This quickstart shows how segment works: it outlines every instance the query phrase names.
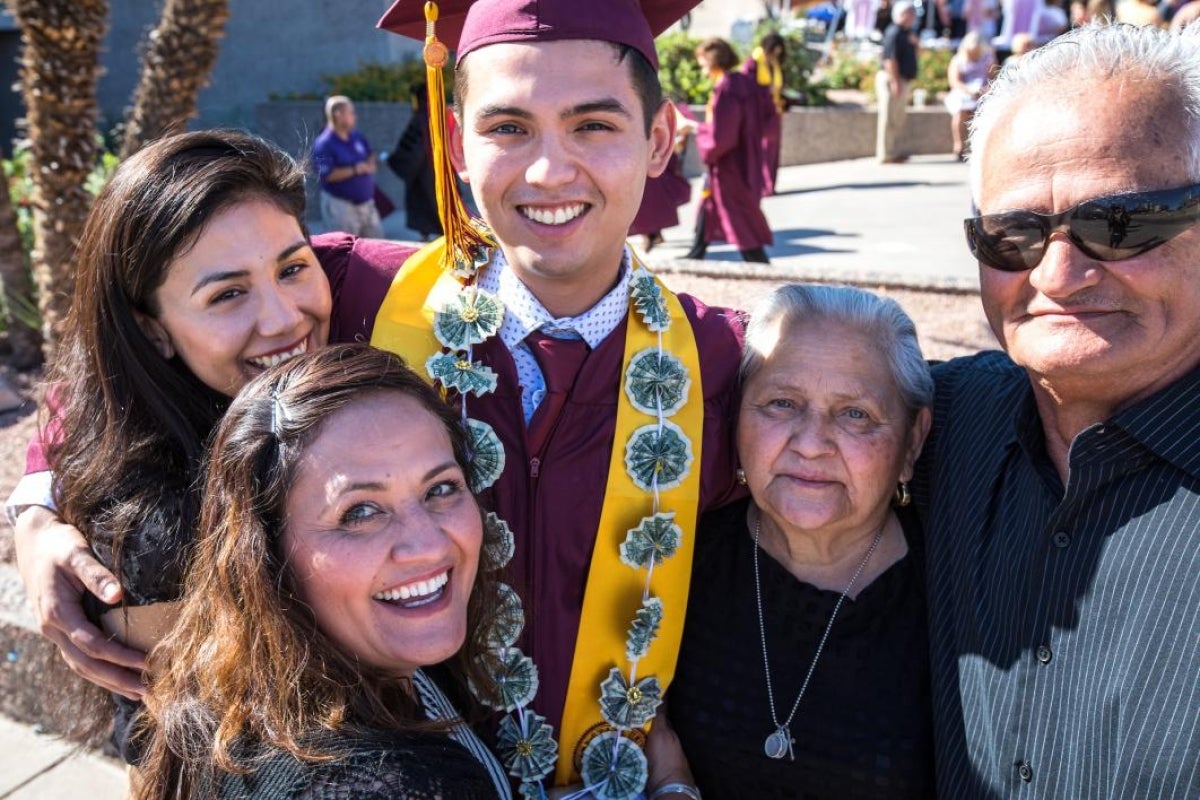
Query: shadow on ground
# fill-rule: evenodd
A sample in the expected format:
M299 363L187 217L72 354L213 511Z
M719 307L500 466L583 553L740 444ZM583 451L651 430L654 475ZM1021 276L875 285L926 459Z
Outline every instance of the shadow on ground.
M815 238L861 239L861 234L842 232L830 229L804 228L773 230L775 244L766 248L769 256L774 259L798 256L856 252L858 248L852 247L841 248L809 244L803 240ZM714 243L708 248L707 260L741 262L740 253L730 245L722 243Z
M776 192L773 196L778 197L800 195L813 193L846 190L875 190L908 189L919 187L943 187L964 186L966 182L958 181L927 181L911 180L909 181L888 181L853 183L846 183L805 187Z

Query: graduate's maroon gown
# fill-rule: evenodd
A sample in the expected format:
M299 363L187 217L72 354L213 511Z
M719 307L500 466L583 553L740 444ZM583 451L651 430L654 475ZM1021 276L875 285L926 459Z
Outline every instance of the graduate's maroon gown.
M507 521L515 534L517 552L506 577L525 602L526 630L522 646L539 667L540 687L534 708L558 728L565 697L591 555L601 511L613 441L626 323L622 324L589 355L541 453L529 453L515 366L507 349L497 336L475 349L473 354L500 375L497 391L471 401L471 415L492 424L506 447L506 466L498 482L480 498L484 505ZM738 312L706 306L688 295L678 296L695 331L700 359L705 402L700 511L715 508L742 493L734 480L733 420L737 409L736 376L742 345L742 325ZM388 241L360 239L341 233L314 236L313 246L330 279L334 301L331 342L369 341L376 315L396 272L414 251L411 246ZM48 469L42 443L35 436L27 457L27 473ZM668 612L684 614L682 607Z
M492 425L506 447L506 466L498 482L480 498L484 505L507 521L514 533L517 549L507 577L523 599L526 616L524 648L538 666L540 685L534 708L558 728L565 699L589 566L600 516L614 436L626 323L622 324L588 355L541 453L529 452L516 369L508 350L497 336L474 349L474 356L499 375L498 390L470 401L470 415ZM685 294L678 297L694 329L700 358L705 407L701 486L701 511L717 507L740 494L733 477L736 464L732 425L737 409L736 375L741 353L742 325L738 312L705 305ZM340 293L335 285L339 337L350 333L343 310L346 287L363 282L377 292L376 276L395 271L412 251L393 243L316 236L317 254L335 282L344 275ZM369 316L372 325L354 332L369 339L374 316L384 297L356 297L359 308L350 315L350 322Z
M702 161L708 166L710 195L703 201L702 210L705 216L705 237L707 241L728 241L740 250L749 250L773 244L773 235L759 204L764 192L764 155L762 144L767 117L762 90L754 78L737 71L731 71L714 87L709 119L697 127L696 140Z

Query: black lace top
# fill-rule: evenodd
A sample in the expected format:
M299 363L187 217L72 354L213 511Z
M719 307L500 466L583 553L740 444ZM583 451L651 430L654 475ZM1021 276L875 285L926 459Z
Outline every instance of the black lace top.
M747 500L705 515L700 521L686 623L677 672L668 694L670 719L677 730L697 782L707 800L726 798L775 798L847 800L926 798L934 796L931 709L924 590L916 519L901 517L911 552L842 605L804 697L790 725L796 761L767 759L763 744L773 729L765 682L754 587L753 540L745 524ZM789 714L840 592L820 590L795 578L763 551L759 558L765 621L776 710L781 723Z
M391 733L379 732L336 743L347 751L344 757L328 763L303 763L285 752L270 753L255 771L245 776L226 775L217 794L218 800L450 800L494 800L498 797L495 785L480 762L461 745L442 733Z

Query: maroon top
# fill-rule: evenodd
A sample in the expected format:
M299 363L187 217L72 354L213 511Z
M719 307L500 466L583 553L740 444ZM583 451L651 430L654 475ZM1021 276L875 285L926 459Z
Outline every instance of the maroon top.
M762 143L767 116L763 93L755 79L740 72L731 71L713 88L710 119L698 126L696 136L697 145L702 161L708 166L711 195L703 204L707 241L728 241L741 251L773 244L773 235L759 204L764 192L764 163Z
M764 185L763 196L774 195L778 171L780 164L782 137L782 116L776 104L771 86L758 85L757 78L758 63L754 58L750 57L742 64L741 71L752 78L764 94L764 107L766 115L763 130L763 177Z
M529 452L516 370L508 349L496 338L473 351L501 377L497 391L471 401L471 415L492 424L506 447L506 466L498 481L481 500L510 524L518 545L509 578L524 601L527 619L524 646L539 668L540 686L535 708L558 727L564 703L589 567L601 513L616 425L617 405L627 322L623 323L588 355L541 452ZM737 411L737 370L742 346L742 325L736 312L707 306L685 295L678 296L696 333L705 399L700 511L716 508L739 494L734 478L736 463L732 423Z
M456 51L460 60L472 51L488 45L505 42L534 42L569 40L598 40L627 45L639 51L656 70L659 65L653 39L698 4L697 0L537 0L439 0L435 35L449 48ZM426 35L424 0L397 0L378 22L377 27L423 41Z

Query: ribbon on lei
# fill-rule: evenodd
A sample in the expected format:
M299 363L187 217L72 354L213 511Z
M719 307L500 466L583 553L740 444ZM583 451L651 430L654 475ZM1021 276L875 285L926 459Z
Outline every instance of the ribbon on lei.
M428 381L428 376L423 367L428 356L442 348L433 331L433 316L444 303L443 298L451 296L461 290L462 283L443 267L447 248L445 237L439 237L423 247L407 259L395 276L376 317L370 342L372 346L391 352L403 358L407 365Z
M603 723L598 702L598 687L613 666L627 670L626 644L629 625L642 601L644 575L621 562L618 548L629 530L654 511L652 495L635 486L625 467L625 447L634 430L655 420L634 408L625 394L623 368L616 428L601 516L591 561L560 732L560 756L555 779L558 786L578 781L575 758L588 736ZM673 511L684 536L673 556L654 568L650 594L661 599L665 610L658 634L647 655L638 664L638 677L656 676L665 693L675 671L687 603L700 494L704 412L703 391L697 346L693 329L678 299L655 277L666 301L671 324L662 335L662 350L680 359L692 380L689 400L671 419L690 438L693 455L692 467L679 485L659 492L662 511ZM626 368L634 355L647 348L658 348L658 334L647 329L631 303L623 363Z

